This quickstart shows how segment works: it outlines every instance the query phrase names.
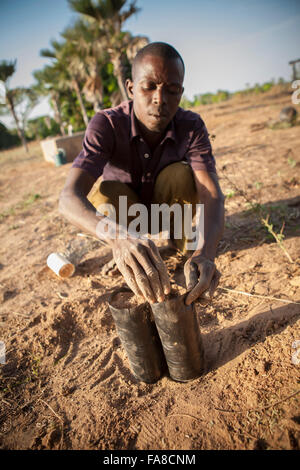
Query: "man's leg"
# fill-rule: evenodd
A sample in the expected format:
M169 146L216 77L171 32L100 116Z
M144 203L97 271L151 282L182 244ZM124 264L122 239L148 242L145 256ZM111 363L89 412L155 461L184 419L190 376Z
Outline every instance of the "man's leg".
M95 186L87 196L88 200L92 203L95 208L98 209L100 205L109 204L113 206L115 210L116 214L116 222L119 222L119 196L127 196L127 205L126 207L128 215L128 208L133 204L140 202L140 201L137 195L127 184L117 181L101 181L99 187ZM128 221L130 221L130 217L128 217Z
M177 162L171 164L163 169L159 174L156 180L153 197L153 203L158 204L166 203L170 206L177 203L181 206L181 219L176 221L172 220L170 225L171 233L170 232L171 239L179 250L183 253L187 253L186 246L187 240L184 231L184 204L192 204L192 214L194 217L196 210L196 204L198 201L193 172L190 166L184 162ZM175 239L174 234L175 224L181 223L182 235L180 239Z

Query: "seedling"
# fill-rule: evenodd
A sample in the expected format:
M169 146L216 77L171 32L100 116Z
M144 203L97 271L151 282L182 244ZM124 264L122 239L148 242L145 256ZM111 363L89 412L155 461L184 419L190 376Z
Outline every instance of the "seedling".
M295 167L297 162L293 158L289 157L288 159L288 163L292 169L293 168Z
M260 222L268 231L273 237L277 243L291 263L293 263L293 261L283 244L284 235L283 232L285 222L283 222L279 233L274 232L273 224L269 223L270 214L268 210L261 204L257 202L250 199L249 198L244 190L238 188L236 184L230 180L226 174L224 176L234 189L238 195L241 195L246 202L249 209L251 211L257 216ZM282 211L283 207L280 205L272 207L273 209Z
M226 193L226 198L230 199L231 198L235 196L236 194L237 193L233 190L229 191Z

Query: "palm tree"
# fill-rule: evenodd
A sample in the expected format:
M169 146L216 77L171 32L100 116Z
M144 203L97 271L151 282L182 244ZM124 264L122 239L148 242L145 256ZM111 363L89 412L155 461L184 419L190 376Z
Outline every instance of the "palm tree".
M108 46L107 50L110 56L110 60L114 67L114 71L123 100L128 100L125 85L125 71L126 51L130 45L133 39L131 35L122 31L122 27L125 21L131 16L141 10L136 7L136 0L130 2L127 9L122 8L127 4L127 0L68 0L70 5L73 10L83 15L92 19L105 34ZM148 42L148 38L143 38L146 43Z
M33 87L38 94L44 96L49 96L54 112L54 119L58 123L62 135L66 135L65 127L63 123L63 119L61 114L60 103L60 98L62 90L61 83L60 75L58 71L52 66L45 66L42 70L38 70L32 73L35 79L36 79L36 83Z
M33 92L30 91L30 89L22 87L13 88L9 88L9 80L16 70L16 61L8 61L4 60L0 62L0 81L3 86L3 93L1 97L0 106L1 110L8 110L12 115L16 125L18 135L23 145L26 152L28 152L27 142L25 137L24 128L25 122L29 112L36 103ZM21 123L16 111L16 107L27 100L27 102L23 110L22 120L23 122Z
M83 58L75 45L70 42L64 42L60 43L56 41L51 41L52 49L42 49L40 53L41 56L54 59L54 67L61 73L60 77L61 85L70 86L74 89L78 99L83 119L86 126L88 125L89 121L86 109L83 101L80 83L85 76L84 61L84 56Z
M84 21L83 19L79 19L73 26L66 29L61 34L66 40L70 44L75 47L82 61L84 67L85 83L82 90L87 101L93 103L93 107L95 112L102 108L103 102L103 83L101 77L101 68L107 60L107 48L105 31L100 29L99 27L90 21Z

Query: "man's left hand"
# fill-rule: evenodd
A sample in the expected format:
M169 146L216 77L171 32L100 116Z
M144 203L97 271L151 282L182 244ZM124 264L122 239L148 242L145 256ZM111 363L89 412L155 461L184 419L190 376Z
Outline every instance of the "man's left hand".
M219 283L219 280L221 276L220 272L216 268L215 263L211 260L203 255L195 253L186 261L184 268L184 272L186 284L186 287L189 292L185 302L188 305L200 297L208 293L211 299Z

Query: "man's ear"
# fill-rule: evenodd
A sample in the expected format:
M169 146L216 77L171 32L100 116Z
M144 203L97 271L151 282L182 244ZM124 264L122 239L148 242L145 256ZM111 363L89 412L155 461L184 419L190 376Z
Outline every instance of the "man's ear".
M129 98L132 99L133 99L133 81L132 81L129 79L127 79L125 83L126 90Z

